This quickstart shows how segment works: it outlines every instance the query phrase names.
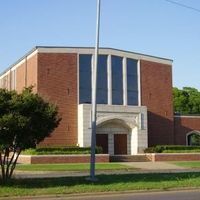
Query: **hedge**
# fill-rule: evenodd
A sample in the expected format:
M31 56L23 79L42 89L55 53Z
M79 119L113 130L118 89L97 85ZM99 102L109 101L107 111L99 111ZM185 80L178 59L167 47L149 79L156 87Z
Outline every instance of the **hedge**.
M90 147L83 147L72 146L68 147L48 147L50 148L39 147L35 149L32 148L30 149L25 150L21 153L24 155L52 155L65 154L69 155L70 154L90 154L91 150ZM99 154L103 152L102 149L102 147L96 147L96 154Z
M156 146L147 148L143 151L146 153L165 153L169 152L173 153L186 152L200 152L200 146L192 146L176 145L158 145Z

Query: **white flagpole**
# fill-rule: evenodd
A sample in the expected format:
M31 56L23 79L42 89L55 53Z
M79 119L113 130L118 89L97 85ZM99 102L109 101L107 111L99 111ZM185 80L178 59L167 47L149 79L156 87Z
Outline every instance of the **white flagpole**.
M92 81L93 79L92 86L92 126L91 145L91 151L90 170L90 179L91 181L95 181L96 180L95 175L95 156L96 138L96 100L97 82L97 68L98 62L99 44L99 38L100 20L100 6L101 0L97 0L97 10L96 29L96 39L95 52L93 66L93 76Z

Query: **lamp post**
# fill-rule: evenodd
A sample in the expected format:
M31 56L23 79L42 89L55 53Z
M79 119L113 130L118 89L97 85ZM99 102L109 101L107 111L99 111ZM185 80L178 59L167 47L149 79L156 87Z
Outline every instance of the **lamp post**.
M101 0L97 0L97 10L96 29L96 37L95 52L94 57L93 68L92 88L92 115L91 124L92 128L91 139L91 151L90 170L90 179L91 181L95 181L96 180L95 175L95 156L96 138L96 101L97 83L97 68L98 62L99 44L99 38L100 20L100 6Z

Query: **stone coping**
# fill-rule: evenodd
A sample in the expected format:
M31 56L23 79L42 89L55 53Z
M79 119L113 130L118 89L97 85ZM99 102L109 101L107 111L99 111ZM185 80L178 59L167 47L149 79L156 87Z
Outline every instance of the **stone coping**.
M90 162L90 154L76 154L72 155L20 155L18 159L18 163L29 164L41 164L66 163L86 163ZM96 154L96 162L109 162L109 154Z
M160 161L200 161L200 153L150 153L146 154L146 155L149 160L153 162Z
M147 154L129 155L119 155L113 156L116 158L114 158L108 154L96 154L96 161L97 163L104 162L141 162L146 161L157 162L161 161L165 162L170 161L200 161L200 153L145 153ZM30 164L34 164L63 163L89 163L90 161L90 154L75 154L71 155L20 155L18 161L19 163Z
M142 155L189 155L196 154L194 155L199 154L200 156L200 152L194 152L190 153L147 153Z
M83 157L87 157L91 155L89 154L64 154L66 155L62 154L58 154L46 155L25 155L21 154L20 156L27 157L81 157L79 156ZM101 156L109 156L109 154L95 154L95 156L98 156L96 157Z

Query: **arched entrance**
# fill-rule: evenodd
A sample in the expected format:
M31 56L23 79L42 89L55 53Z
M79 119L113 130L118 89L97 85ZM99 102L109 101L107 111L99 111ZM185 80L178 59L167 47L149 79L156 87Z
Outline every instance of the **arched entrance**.
M200 146L200 132L198 131L191 131L193 132L189 132L186 137L188 147L189 146Z
M97 126L96 145L99 146L101 146L103 149L103 153L107 153L111 154L120 155L128 154L129 149L128 149L130 146L130 137L131 129L125 123L123 120L115 119L111 119L113 120L109 120L102 123Z

